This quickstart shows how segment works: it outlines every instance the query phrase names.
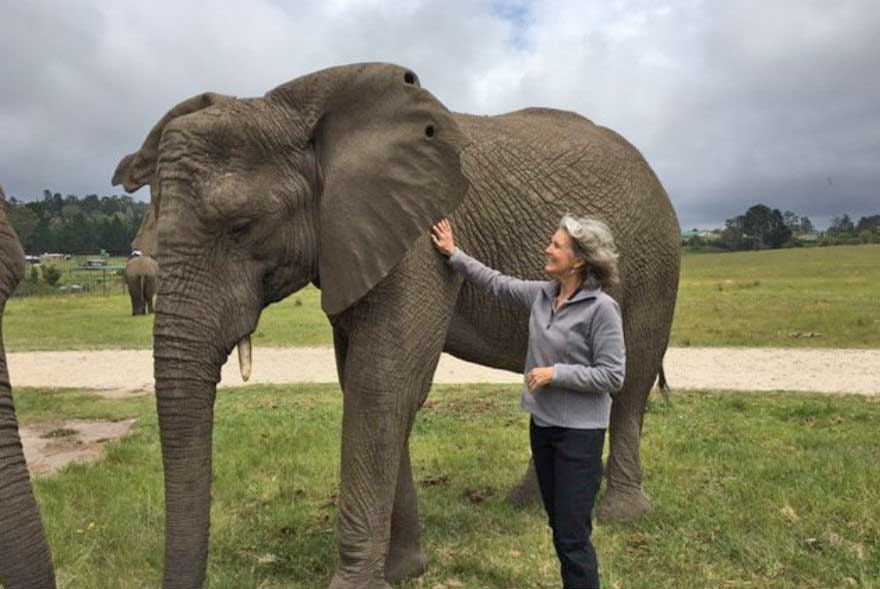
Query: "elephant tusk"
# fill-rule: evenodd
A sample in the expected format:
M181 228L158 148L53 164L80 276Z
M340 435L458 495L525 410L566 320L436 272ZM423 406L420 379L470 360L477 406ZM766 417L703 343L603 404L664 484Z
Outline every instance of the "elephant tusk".
M252 347L250 335L246 335L238 342L238 353L240 370L243 381L247 382L249 379L251 374L252 360Z

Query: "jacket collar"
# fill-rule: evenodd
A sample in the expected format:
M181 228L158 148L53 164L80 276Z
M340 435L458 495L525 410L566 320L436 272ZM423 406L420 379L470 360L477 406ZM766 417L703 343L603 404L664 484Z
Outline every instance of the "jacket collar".
M578 301L597 298L602 291L601 285L594 289L581 288L568 302L569 304ZM555 280L550 280L541 288L547 298L552 302L557 295L560 287L559 282Z

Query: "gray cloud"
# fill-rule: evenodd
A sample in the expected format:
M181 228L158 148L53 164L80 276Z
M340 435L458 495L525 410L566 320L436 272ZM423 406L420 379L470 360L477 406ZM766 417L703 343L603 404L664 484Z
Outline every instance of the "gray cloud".
M873 46L880 35L880 4L867 0L832 3L803 0L708 2L688 0L662 5L652 1L595 2L498 0L491 2L389 2L342 0L292 3L258 0L239 6L214 1L191 5L181 2L124 3L78 0L61 4L42 0L24 3L0 0L4 32L0 40L0 81L0 179L9 195L34 199L46 187L65 193L112 193L108 180L121 156L137 148L154 122L179 100L206 90L253 97L291 78L329 65L360 61L391 61L414 67L425 85L453 110L489 114L538 105L574 110L622 133L646 155L670 193L684 226L714 225L758 202L808 215L819 221L847 211L852 216L880 212L880 56Z

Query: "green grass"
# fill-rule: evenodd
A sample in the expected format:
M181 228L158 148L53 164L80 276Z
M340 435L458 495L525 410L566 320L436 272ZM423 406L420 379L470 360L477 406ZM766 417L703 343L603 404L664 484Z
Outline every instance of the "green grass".
M45 350L148 349L152 347L153 315L132 316L130 300L127 294L117 294L107 296L89 295L13 298L7 304L3 317L3 335L7 351L14 352ZM320 291L310 286L277 304L272 305L263 311L259 325L252 342L257 346L332 346L331 327L320 307Z
M873 398L699 392L673 396L672 402L653 402L646 417L643 447L647 489L656 502L655 512L635 525L598 526L595 535L605 587L624 589L748 587L773 588L880 587L880 442L876 437L880 406ZM337 485L341 399L336 386L252 387L220 392L216 408L213 507L209 575L211 588L325 588L336 565L333 498ZM403 587L533 588L558 586L557 565L542 510L513 511L503 498L521 474L528 458L526 417L518 410L518 386L437 387L416 422L412 445L426 548L432 563L426 577ZM110 445L106 460L92 465L72 465L55 478L37 481L37 490L62 588L151 588L160 584L163 525L162 473L156 420L151 398L107 402L69 393L16 390L19 414L23 423L55 416L138 417L138 426L133 436Z
M880 245L866 245L716 254L686 254L682 260L682 277L672 339L672 346L705 346L875 348L880 347Z
M716 254L686 254L683 258L681 286L672 337L672 346L702 346L880 348L880 244ZM128 297L116 292L110 296L85 296L17 298L8 302L4 330L9 351L123 348L150 348L152 317L131 317ZM253 342L259 346L329 346L333 342L329 323L320 308L320 292L310 287L264 310Z

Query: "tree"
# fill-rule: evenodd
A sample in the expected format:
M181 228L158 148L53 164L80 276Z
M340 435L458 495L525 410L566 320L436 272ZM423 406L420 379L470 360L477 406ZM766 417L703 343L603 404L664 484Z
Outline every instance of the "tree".
M741 215L725 220L725 228L722 232L718 243L724 248L733 251L747 248L743 233L743 227L745 219L745 215Z
M830 223L827 233L834 235L838 235L850 233L853 233L855 228L848 214L845 214L841 216L833 216Z
M35 232L39 224L40 220L36 213L26 207L16 206L12 206L7 218L18 236L20 241L27 251L27 246Z
M803 215L800 220L800 233L803 234L814 233L815 229L813 224L809 218Z
M750 241L750 249L776 248L780 247L791 238L792 231L784 222L782 213L777 209L771 209L765 205L759 204L752 207L746 212L743 227L743 232Z
M798 233L801 231L800 222L800 217L795 213L791 211L785 211L782 216L785 224L791 231L793 233Z
M88 195L82 200L73 194L62 198L60 193L54 193L48 189L43 192L42 200L27 202L7 202L10 222L17 231L26 250L30 253L53 252L88 254L104 249L116 255L126 255L129 251L131 242L148 210L149 204L135 201L129 197Z
M871 230L880 229L880 215L874 215L866 217L864 216L860 218L856 227L856 232L860 234L866 230Z

